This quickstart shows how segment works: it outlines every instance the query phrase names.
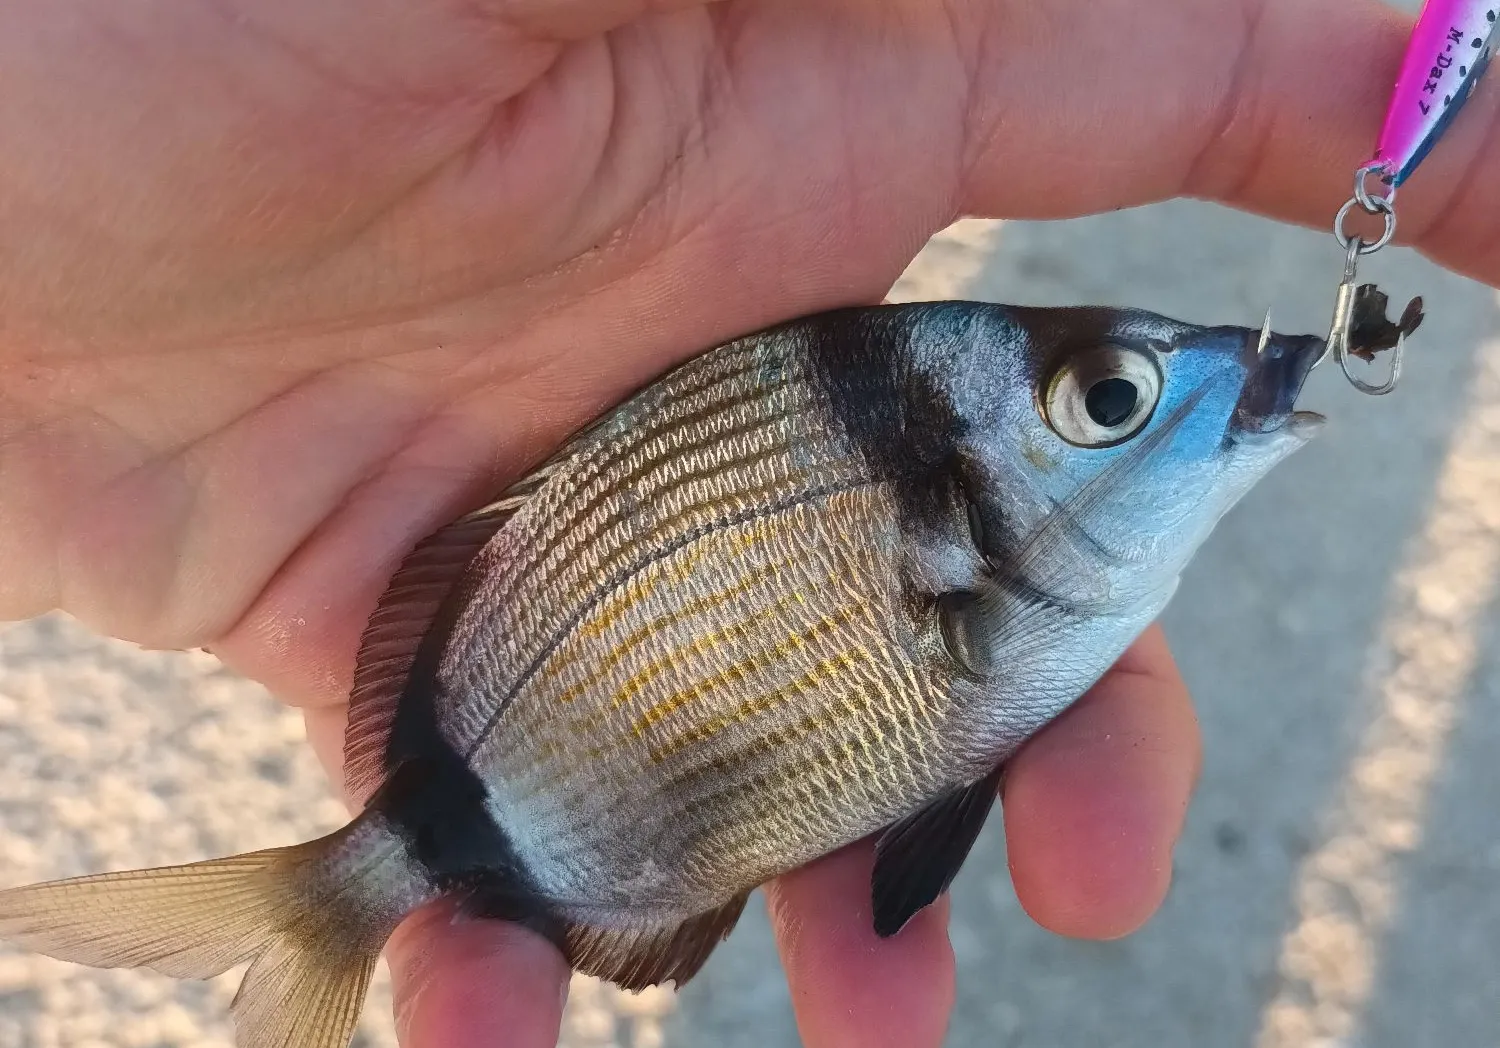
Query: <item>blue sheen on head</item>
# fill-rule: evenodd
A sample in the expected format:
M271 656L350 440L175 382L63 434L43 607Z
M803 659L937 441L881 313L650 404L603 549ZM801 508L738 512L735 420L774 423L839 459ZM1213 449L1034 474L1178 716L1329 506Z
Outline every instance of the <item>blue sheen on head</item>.
M1016 547L1049 526L1054 557L1096 561L1121 600L1170 585L1217 522L1270 469L1311 437L1321 419L1290 407L1322 345L1316 338L1271 336L1262 348L1260 332L1245 328L1196 326L1143 311L1100 308L1015 308L964 303L929 310L911 326L910 365L950 406L965 454L981 477L988 524ZM1135 384L1143 409L1123 427L1104 426L1088 411L1087 392L1094 384L1123 379Z

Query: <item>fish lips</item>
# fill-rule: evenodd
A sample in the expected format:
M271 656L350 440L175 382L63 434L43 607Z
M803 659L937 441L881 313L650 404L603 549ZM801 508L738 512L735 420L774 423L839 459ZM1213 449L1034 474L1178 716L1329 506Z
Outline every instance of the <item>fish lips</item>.
M1263 339L1257 334L1248 341L1244 360L1248 374L1235 410L1235 422L1238 429L1249 434L1285 433L1309 439L1323 424L1324 417L1314 412L1296 410L1295 403L1309 375L1326 351L1326 341L1316 336L1292 336L1272 335Z

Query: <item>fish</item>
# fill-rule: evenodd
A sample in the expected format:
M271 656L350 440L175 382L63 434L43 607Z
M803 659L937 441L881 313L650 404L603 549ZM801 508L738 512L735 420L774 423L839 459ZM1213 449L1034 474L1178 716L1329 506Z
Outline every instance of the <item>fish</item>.
M632 990L669 982L684 987L735 926L751 893L772 879L859 840L876 837L871 893L873 929L888 938L950 888L987 818L1008 758L1094 684L1166 606L1193 556L1223 516L1277 464L1314 437L1324 418L1294 405L1324 341L1234 326L1202 327L1138 309L943 301L840 308L795 319L728 341L673 367L586 426L492 502L439 529L408 552L368 620L356 659L345 748L346 779L363 807L347 825L314 841L173 867L74 878L0 892L0 939L55 958L98 967L140 966L180 978L207 978L249 964L232 1008L240 1048L339 1048L349 1042L386 937L415 909L448 898L472 918L519 922L552 940L574 969Z

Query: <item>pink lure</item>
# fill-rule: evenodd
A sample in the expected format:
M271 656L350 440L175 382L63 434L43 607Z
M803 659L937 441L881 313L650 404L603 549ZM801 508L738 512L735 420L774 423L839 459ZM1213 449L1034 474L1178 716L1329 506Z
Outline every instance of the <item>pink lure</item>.
M1454 116L1468 99L1491 57L1491 36L1500 15L1500 0L1428 0L1416 25L1394 90L1374 160L1382 181L1396 188L1408 179L1448 127Z

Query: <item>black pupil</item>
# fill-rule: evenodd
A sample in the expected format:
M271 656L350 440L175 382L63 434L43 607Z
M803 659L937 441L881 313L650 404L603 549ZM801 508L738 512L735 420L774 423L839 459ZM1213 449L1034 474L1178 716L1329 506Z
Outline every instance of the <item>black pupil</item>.
M1114 428L1125 422L1135 410L1138 394L1134 384L1123 378L1114 377L1099 381L1089 388L1085 395L1085 406L1089 416L1096 424L1108 428Z

